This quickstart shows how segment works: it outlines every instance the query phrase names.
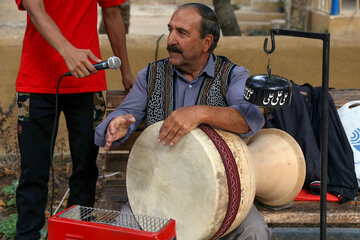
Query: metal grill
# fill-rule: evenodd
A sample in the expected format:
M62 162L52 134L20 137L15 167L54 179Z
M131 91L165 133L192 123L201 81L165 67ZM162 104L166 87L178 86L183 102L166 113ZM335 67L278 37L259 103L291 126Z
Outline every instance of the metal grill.
M118 211L109 210L94 208L86 207L77 205L73 207L58 215L58 217L84 221L104 224L140 230L157 233L168 223L169 223L170 219L165 219L157 217L153 217L135 214L129 213L125 213Z

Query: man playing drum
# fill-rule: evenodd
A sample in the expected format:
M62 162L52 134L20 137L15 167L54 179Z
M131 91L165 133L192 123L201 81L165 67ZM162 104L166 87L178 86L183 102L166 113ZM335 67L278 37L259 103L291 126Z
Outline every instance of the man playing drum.
M174 146L185 134L202 124L206 124L236 133L244 139L253 135L261 129L264 123L263 116L258 107L247 102L243 98L243 94L246 80L249 76L248 70L233 63L224 57L214 55L213 52L220 37L220 28L215 14L207 5L190 3L180 6L174 13L168 25L169 33L167 43L167 49L169 53L169 58L158 61L141 70L132 89L120 106L105 119L96 129L95 143L108 150L112 144L117 145L123 143L129 136L146 119L147 126L160 121L164 120L157 139L159 144ZM263 240L270 239L271 233L263 219L253 205L248 215L236 229L221 239L259 239Z

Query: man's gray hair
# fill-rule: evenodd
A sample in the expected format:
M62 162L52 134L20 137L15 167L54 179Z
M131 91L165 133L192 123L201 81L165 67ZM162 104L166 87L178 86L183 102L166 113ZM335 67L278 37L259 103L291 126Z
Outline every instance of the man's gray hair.
M209 49L209 52L213 52L217 45L218 41L220 37L220 28L217 17L214 11L209 7L203 4L199 3L188 3L182 5L177 8L177 10L184 8L190 7L195 9L198 12L202 19L200 25L200 37L203 38L209 34L213 35L213 40L212 44Z

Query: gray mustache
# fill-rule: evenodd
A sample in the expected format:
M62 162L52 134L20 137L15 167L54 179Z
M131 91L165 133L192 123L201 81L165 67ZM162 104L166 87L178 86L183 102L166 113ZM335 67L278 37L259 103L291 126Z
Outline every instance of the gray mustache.
M176 45L168 45L167 47L167 51L172 52L178 53L182 53L182 50Z

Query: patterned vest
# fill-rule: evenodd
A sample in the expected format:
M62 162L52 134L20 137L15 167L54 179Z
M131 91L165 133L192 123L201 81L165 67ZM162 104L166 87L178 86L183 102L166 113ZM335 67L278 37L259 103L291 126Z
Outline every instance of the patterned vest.
M173 67L169 62L168 58L149 64L147 73L148 91L147 118L146 125L149 126L168 117L174 109L174 92L173 71ZM229 106L226 100L226 95L232 70L236 65L223 56L216 56L215 63L215 73L213 78L208 76L204 80L195 105L225 106Z

